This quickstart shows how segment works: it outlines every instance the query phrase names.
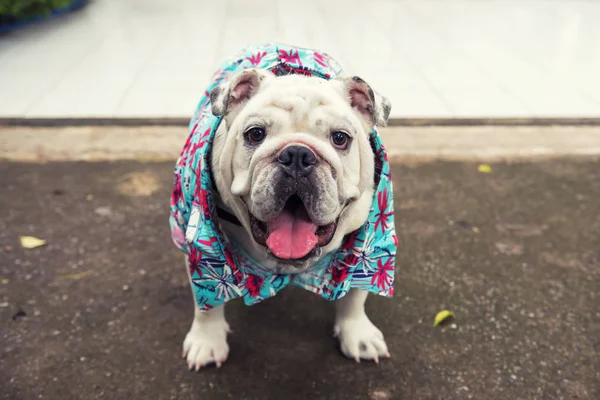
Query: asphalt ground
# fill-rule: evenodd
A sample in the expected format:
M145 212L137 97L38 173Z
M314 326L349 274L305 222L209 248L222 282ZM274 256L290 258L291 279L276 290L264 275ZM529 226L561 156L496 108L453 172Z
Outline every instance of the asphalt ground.
M43 165L0 161L0 399L431 399L600 399L600 160L591 158L564 160L491 164L492 173L480 173L476 162L440 162L393 166L398 244L396 293L393 299L370 297L367 304L368 314L385 335L393 357L377 365L365 362L357 364L342 357L332 336L333 305L301 289L290 288L271 299L250 308L234 301L226 310L231 329L229 359L221 369L210 368L190 373L181 357L181 344L191 322L193 302L181 256L170 241L167 218L173 162L149 163L130 161L102 162L52 162ZM21 248L19 235L31 235L48 241L45 246L34 249ZM433 327L434 315L444 308L453 311L456 317L443 326Z

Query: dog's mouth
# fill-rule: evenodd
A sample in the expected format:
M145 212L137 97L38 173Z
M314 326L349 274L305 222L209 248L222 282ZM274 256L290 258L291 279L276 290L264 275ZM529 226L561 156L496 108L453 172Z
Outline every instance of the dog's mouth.
M292 195L287 201L280 214L272 220L267 222L261 222L249 212L251 229L254 239L258 244L268 247L273 256L280 259L297 261L305 259L312 254L318 254L318 248L327 245L333 238L337 225L337 221L323 226L316 225L311 219L301 199L296 195Z

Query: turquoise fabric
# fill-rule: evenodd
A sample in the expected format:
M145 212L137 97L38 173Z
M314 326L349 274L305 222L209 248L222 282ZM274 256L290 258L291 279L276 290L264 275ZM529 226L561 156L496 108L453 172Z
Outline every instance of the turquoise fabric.
M215 198L218 194L212 180L209 163L213 137L222 118L212 115L209 94L212 89L243 69L259 68L271 71L274 75L299 74L329 79L339 76L343 70L335 60L323 52L278 44L266 44L246 48L220 67L203 96L189 125L190 133L175 169L175 185L172 196L170 222L173 241L186 255L196 300L200 309L206 310L241 296L247 305L251 305L273 296L289 284L299 286L330 300L340 299L353 287L385 296L392 296L397 242L394 226L393 196L391 175L386 153L376 128L371 129L370 138L375 156L375 180L376 188L367 222L359 229L346 237L340 249L324 256L315 267L303 273L294 275L277 274L255 262L237 245L224 237L216 215Z

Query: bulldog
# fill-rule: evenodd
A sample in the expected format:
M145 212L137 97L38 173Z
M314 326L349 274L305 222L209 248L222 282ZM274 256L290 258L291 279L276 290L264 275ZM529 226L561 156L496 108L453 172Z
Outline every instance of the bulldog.
M361 78L336 76L335 63L324 53L274 46L245 52L252 55L230 64L237 67L228 73L222 69L200 106L190 136L178 163L172 206L173 241L186 253L187 268L196 303L192 325L183 342L183 356L191 370L212 364L220 367L229 354L227 339L229 328L224 315L225 301L241 296L250 304L271 296L288 283L298 284L337 303L334 330L343 354L353 360L379 360L390 356L383 334L368 318L364 307L368 291L391 296L396 238L393 234L393 199L390 182L381 209L372 205L382 203L377 187L390 177L382 175L373 138L377 126L385 126L392 106ZM371 243L381 234L387 240L394 240L392 251ZM380 257L369 258L367 246L388 251ZM365 232L361 239L356 236L361 229Z

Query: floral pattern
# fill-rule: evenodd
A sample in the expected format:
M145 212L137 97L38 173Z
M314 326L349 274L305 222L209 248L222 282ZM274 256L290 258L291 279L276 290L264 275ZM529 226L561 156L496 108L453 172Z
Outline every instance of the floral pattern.
M311 270L295 275L276 274L251 259L241 248L222 235L216 212L213 183L209 166L213 137L222 118L212 115L209 94L214 87L226 81L236 72L249 68L259 68L271 71L275 75L300 74L329 79L341 76L343 68L326 53L290 46L271 43L244 49L214 72L213 79L199 103L189 126L190 133L175 168L174 189L172 193L170 222L173 243L185 253L196 300L200 309L205 311L236 298L243 298L246 304L251 305L273 296L289 284L304 288L330 300L340 299L353 287L385 296L393 296L393 287L397 241L394 225L393 192L391 175L386 153L376 128L372 129L370 137L375 157L375 182L376 188L367 222L358 230L348 235L339 250L327 254Z

